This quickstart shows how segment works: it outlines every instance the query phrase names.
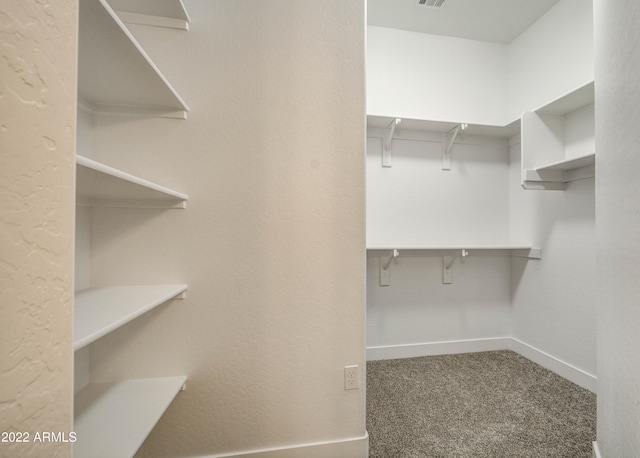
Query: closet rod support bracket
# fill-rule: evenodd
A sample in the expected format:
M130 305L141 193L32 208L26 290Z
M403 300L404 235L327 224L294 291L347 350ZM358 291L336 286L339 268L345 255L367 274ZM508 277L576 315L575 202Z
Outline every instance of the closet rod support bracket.
M443 284L452 284L452 268L454 263L457 258L461 258L461 263L469 254L468 250L462 249L459 254L452 256L443 256Z
M401 118L395 118L386 127L383 139L382 164L383 167L391 167L391 146L394 133L397 125L401 123Z
M450 130L445 134L445 150L443 154L442 163L442 170L446 171L451 170L451 151L456 138L460 130L465 130L469 125L465 123L461 123L463 124L459 124Z
M390 282L390 266L392 261L399 256L399 251L396 249L394 249L387 260L385 262L381 256L380 260L380 286L389 286Z

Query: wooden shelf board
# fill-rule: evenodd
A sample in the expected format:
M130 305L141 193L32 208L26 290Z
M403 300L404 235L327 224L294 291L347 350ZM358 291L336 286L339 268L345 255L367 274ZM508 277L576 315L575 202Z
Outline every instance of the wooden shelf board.
M78 67L78 88L79 96L103 110L116 111L118 106L123 106L130 114L137 107L151 108L156 112L185 112L189 110L186 104L152 61L105 0L82 0L80 4Z
M77 436L77 440L74 445L74 454L75 458L126 457L133 456L186 382L186 376L162 377L161 378L129 380L109 383L100 383L90 384L75 395L74 410L74 430Z
M85 157L77 155L76 160L76 192L79 205L114 206L171 207L186 208L187 195L135 176Z
M540 248L528 246L485 245L460 245L458 246L395 246L391 247L373 246L367 247L367 253L369 257L374 257L387 255L395 249L399 251L401 256L447 256L458 251L467 250L471 256L476 255L485 256L498 255L503 255L507 256L512 255L537 259L541 257Z
M589 154L571 159L567 159L559 161L535 168L535 170L539 172L550 171L567 171L576 169L595 165L595 153L591 153Z
M558 98L539 108L535 111L539 113L556 114L564 115L581 107L594 103L594 83L592 81Z
M182 0L109 0L109 4L114 10L143 15L167 18L190 22L189 16L183 4Z
M445 133L457 126L460 122L438 121L420 120L404 118L399 118L403 121L398 125L397 129L402 130L410 130L436 132ZM504 138L508 138L520 132L520 123L516 122L505 126L494 126L473 124L469 124L464 133L466 134ZM367 115L367 126L370 128L385 128L396 118L383 116Z
M100 288L91 288L76 292L74 308L74 350L78 350L120 327L159 305L184 293L188 285L151 285L149 286L116 286Z

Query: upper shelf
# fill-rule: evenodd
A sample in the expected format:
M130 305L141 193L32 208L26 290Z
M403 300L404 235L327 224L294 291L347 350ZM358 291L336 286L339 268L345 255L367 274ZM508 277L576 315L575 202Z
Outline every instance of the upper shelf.
M562 160L538 167L532 170L529 169L525 170L525 181L540 181L550 183L565 183L595 176L595 153L591 153L580 157Z
M182 0L108 0L111 6L125 23L130 23L187 30L189 29L190 19Z
M506 126L497 126L473 124L468 124L465 130L465 134L505 138L508 138L519 133L520 129L519 122L514 122ZM398 127L398 129L419 131L423 131L445 133L450 131L456 127L460 123L454 122L436 121L401 118L402 122ZM392 117L367 115L367 127L372 128L385 129L396 118Z
M180 390L185 388L186 376L162 377L161 378L128 380L109 383L92 383L77 393L74 402L74 429L77 439L73 448L73 454L76 458L91 457L133 457Z
M537 259L541 259L541 249L529 246L509 245L459 245L455 246L424 246L420 247L412 246L395 246L391 247L375 246L371 246L367 247L367 253L368 257L388 256L390 252L398 251L398 256L414 256L418 257L429 256L450 256L464 250L468 255L485 256L513 256Z
M95 111L145 115L186 119L187 105L149 57L113 10L105 0L82 0L80 6L78 64L78 88L79 96L90 104Z
M157 306L184 293L188 285L146 285L144 286L118 286L99 288L92 288L76 292L74 303L74 350L78 350L120 327Z
M76 193L79 205L92 206L111 206L165 208L186 208L187 195L143 179L82 156L76 156Z
M594 103L594 82L592 81L544 105L534 111L541 113L561 115L564 115L584 106Z
M563 96L533 111L524 113L521 119L521 149L522 185L524 189L537 190L565 190L569 182L595 176L595 138L594 83L590 82Z

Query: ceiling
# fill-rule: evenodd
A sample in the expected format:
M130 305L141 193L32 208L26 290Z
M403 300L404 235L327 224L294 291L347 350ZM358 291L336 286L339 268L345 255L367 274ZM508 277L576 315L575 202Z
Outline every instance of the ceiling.
M432 34L443 35L483 41L508 44L560 0L445 0L443 6L439 8L417 6L417 0L367 0L368 16L368 24L372 25Z

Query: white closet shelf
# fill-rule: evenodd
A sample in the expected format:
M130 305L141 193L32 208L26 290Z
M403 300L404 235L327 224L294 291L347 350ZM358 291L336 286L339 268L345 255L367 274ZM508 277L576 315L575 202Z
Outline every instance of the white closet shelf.
M531 169L525 170L525 181L539 181L548 182L565 183L595 176L595 153L591 153L583 156L559 161Z
M105 0L82 0L80 6L78 64L78 87L79 97L84 99L94 111L178 118L185 119L188 108L186 104L142 48L117 15Z
M397 128L399 130L423 131L445 133L455 128L461 122L411 119L407 118L371 115L367 115L367 128L384 129L395 119L401 119L402 121ZM505 126L491 125L484 125L467 123L465 134L495 137L508 138L520 132L520 125L519 120Z
M140 447L157 422L164 413L180 390L185 388L186 376L162 377L161 378L129 380L109 383L98 383L90 384L75 395L74 416L74 430L77 436L77 441L74 445L74 456L78 458L87 457L93 458L132 457Z
M391 247L375 246L367 247L367 253L368 257L374 257L387 256L395 250L399 251L398 256L408 256L419 257L434 256L438 257L454 255L463 250L467 251L470 256L509 256L524 257L532 259L541 259L541 249L536 247L526 246L484 245L460 245L458 246L395 246Z
M594 82L591 81L548 103L535 110L536 113L549 114L564 115L584 106L594 103Z
M125 23L129 23L189 30L190 19L182 0L108 0L111 6Z
M182 295L187 290L187 285L181 284L177 285L119 286L86 289L76 292L74 303L74 350L79 350L105 335L124 325L152 309L172 299Z
M186 208L187 195L146 180L85 157L77 155L76 160L76 192L78 205L91 206L149 207L154 208Z

